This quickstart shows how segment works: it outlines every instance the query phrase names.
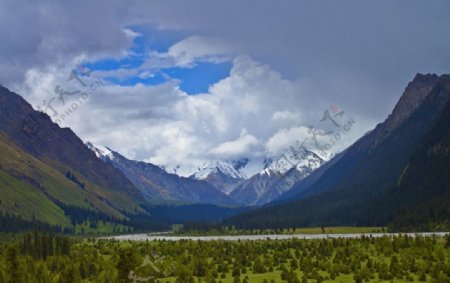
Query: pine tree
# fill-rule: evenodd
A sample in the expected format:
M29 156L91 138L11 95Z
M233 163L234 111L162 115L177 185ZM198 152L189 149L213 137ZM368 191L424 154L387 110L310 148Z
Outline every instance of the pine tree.
M81 278L80 274L78 270L73 264L69 264L69 266L65 269L61 275L60 280L58 283L81 283Z
M174 282L179 283L195 283L195 281L190 271L187 267L183 266L178 269L176 281Z
M16 246L14 245L9 245L6 251L6 255L7 273L9 276L9 278L7 282L14 283L20 283L24 282L23 273L22 267L20 262L18 250Z
M129 276L130 272L137 268L139 266L137 260L135 253L130 249L124 249L120 251L119 260L119 261L116 266L118 271L118 282L122 283L129 282L130 282Z
M426 280L426 276L425 272L422 272L419 277L418 280L422 282L425 282Z
M67 237L66 237L62 238L61 254L64 255L69 255L70 253L71 247L71 243L69 238Z
M6 279L2 270L0 270L0 283L6 283Z
M36 272L34 275L34 279L33 283L45 283L53 281L51 279L50 273L45 263L41 264L38 264L37 269L36 267Z

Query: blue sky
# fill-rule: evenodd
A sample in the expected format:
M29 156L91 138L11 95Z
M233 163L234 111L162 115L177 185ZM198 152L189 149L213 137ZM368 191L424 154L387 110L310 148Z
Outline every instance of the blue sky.
M133 86L140 83L148 86L161 84L171 80L178 80L180 89L190 95L202 93L206 93L211 85L229 76L232 65L231 59L218 62L211 62L199 60L188 66L173 66L152 68L151 65L143 67L143 65L152 53L162 54L168 52L169 48L187 36L182 33L173 31L161 31L148 26L144 27L136 26L126 28L138 34L133 40L132 46L125 53L126 55L118 59L114 58L110 58L92 62L85 62L83 65L92 71L112 71L123 70L136 71L136 73L128 75L124 77L110 76L105 76L104 79L114 85L129 86ZM142 74L147 71L151 72L151 76L142 76Z

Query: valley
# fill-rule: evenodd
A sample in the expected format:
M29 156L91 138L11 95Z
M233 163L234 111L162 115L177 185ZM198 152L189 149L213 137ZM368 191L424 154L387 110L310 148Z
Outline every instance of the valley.
M10 242L6 246L4 240L0 245L0 250L4 250L5 254L0 262L0 281L7 277L17 283L28 282L48 282L59 281L75 283L84 282L202 282L293 282L445 282L449 280L447 273L450 266L450 236L446 235L434 235L428 234L411 236L407 235L342 237L295 239L281 239L226 241L169 240L139 241L97 240L82 241L37 234L29 234ZM48 245L42 249L38 249L37 240L44 241Z
M394 283L407 282L450 283L450 52L450 0L311 1L301 0L231 0L113 1L97 0L53 1L0 0L0 283Z

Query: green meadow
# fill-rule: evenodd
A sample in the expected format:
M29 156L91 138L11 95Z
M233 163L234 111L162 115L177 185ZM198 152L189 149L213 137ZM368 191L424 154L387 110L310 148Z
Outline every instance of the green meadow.
M56 282L84 283L91 282L109 283L136 282L195 283L206 282L226 283L247 282L269 283L274 282L318 282L450 282L450 237L426 236L402 236L374 238L368 237L349 239L340 238L307 240L303 239L248 241L122 241L113 240L70 238L39 233L32 233L13 237L4 237L0 246L0 282Z

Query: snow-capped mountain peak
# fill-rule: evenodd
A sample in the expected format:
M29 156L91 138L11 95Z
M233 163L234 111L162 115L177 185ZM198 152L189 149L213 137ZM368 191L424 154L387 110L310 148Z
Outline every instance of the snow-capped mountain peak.
M111 160L114 159L114 153L107 147L103 146L95 145L90 142L88 142L87 141L86 146L90 149L95 153L97 157L101 159L106 157L107 158Z
M143 197L148 200L185 202L192 203L209 203L217 205L225 205L236 204L233 200L218 190L213 186L207 182L184 177L169 173L159 166L141 161L132 160L128 159L119 153L104 146L100 146L87 142L86 146L95 153L97 157L106 163L110 164L122 172L141 192Z
M325 160L312 151L300 146L296 147L292 147L283 154L275 157L265 159L263 163L265 168L260 172L236 187L229 195L244 204L253 205L261 205L269 203L288 190L297 182L305 178L318 168L325 163Z
M265 160L265 168L259 174L270 174L271 171L279 175L283 175L293 168L297 170L302 173L306 173L311 172L315 170L321 166L325 161L325 160L315 153L303 147L291 147L287 152L275 158L270 158Z
M203 180L208 178L212 174L221 174L233 179L245 179L247 178L244 173L240 172L240 169L245 166L245 165L248 160L244 159L243 160L233 161L227 161L217 160L206 164L195 173L192 177L196 179Z
M195 173L190 177L198 180L202 180L206 181L224 193L228 194L238 185L242 182L248 178L241 170L245 168L249 160L245 158L239 160L233 161L229 161L217 160L206 164L202 167Z

